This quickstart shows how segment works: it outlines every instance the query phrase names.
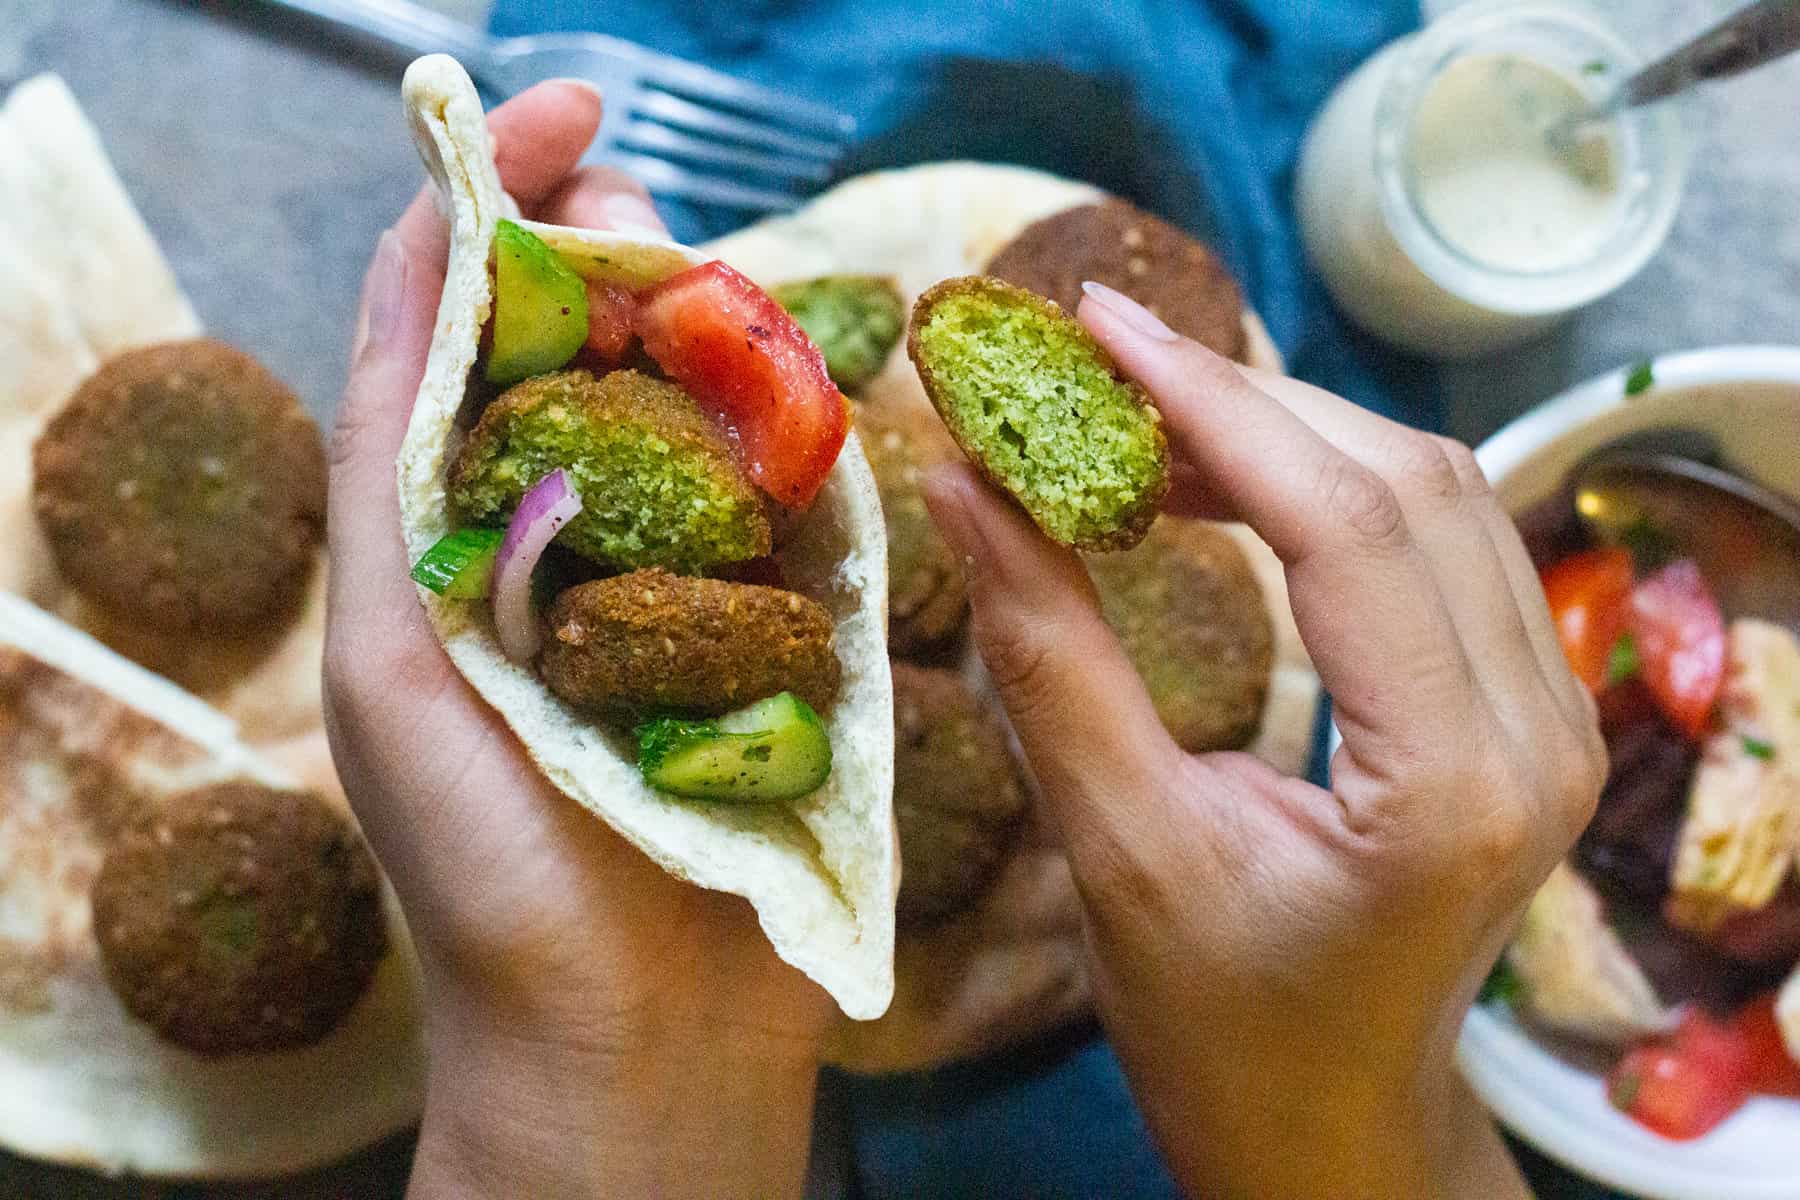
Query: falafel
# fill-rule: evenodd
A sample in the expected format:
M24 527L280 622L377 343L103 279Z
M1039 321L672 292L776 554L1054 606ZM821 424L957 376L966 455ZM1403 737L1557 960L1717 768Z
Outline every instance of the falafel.
M892 662L895 732L894 808L903 861L896 916L905 924L915 927L938 922L969 906L990 882L1009 849L1025 811L1028 795L1021 769L1008 744L1004 725L955 671Z
M905 327L905 304L891 277L844 274L791 282L771 288L769 295L789 313L822 352L830 378L846 393L858 391L880 373Z
M668 710L700 715L717 715L784 691L792 691L821 712L837 697L842 669L833 647L833 621L827 609L805 596L779 588L720 580L679 576L657 567L576 585L561 593L546 612L547 634L538 667L551 691L575 707L629 716L647 711Z
M377 866L353 827L314 793L275 790L243 780L206 786L149 806L119 832L92 887L93 923L106 977L128 1011L169 1041L201 1054L216 1055L295 1048L317 1042L339 1024L366 989L388 946Z
M938 420L921 407L868 404L858 411L859 438L877 484L888 541L888 652L903 656L926 656L942 648L960 632L968 610L966 586L960 560L940 534L924 502L920 484L922 473L935 464L956 459L958 451Z
M1239 544L1227 533L1206 521L1164 516L1140 546L1123 554L1087 556L1086 564L1099 596L1103 615L1123 643L1171 737L1185 750L1196 752L1242 748L1256 737L1269 686L1273 652L1273 623L1254 571Z
M991 481L1014 497L1049 538L1084 550L1119 550L1138 544L1154 519L1169 485L1169 454L1158 411L1138 384L1122 376L1095 338L1054 303L1024 289L987 277L969 276L942 281L921 295L913 310L907 347L924 388L958 445Z
M735 460L726 436L681 387L634 370L616 370L598 378L583 369L537 376L511 387L485 409L449 471L451 509L465 523L490 524L507 520L527 490L555 468L566 468L582 500L582 510L557 533L557 542L598 563L624 569L660 566L691 574L768 554L771 542L770 524L757 489Z
M1111 198L1059 212L1029 225L988 262L985 273L1043 295L1073 314L1081 300L1083 281L1093 280L1126 294L1160 317L1171 328L1221 354L1242 362L1247 354L1243 298L1235 279L1213 251L1175 226L1120 199Z
M218 341L197 338L129 350L107 361L49 422L33 447L34 509L60 570L70 583L97 602L170 633L204 632L251 627L293 610L316 561L325 526L326 465L320 433L293 393L252 357Z

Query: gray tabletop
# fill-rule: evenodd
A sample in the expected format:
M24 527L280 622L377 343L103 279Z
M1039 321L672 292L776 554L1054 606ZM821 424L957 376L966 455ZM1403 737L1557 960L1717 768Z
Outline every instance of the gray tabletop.
M113 160L211 332L258 355L298 390L314 413L327 422L342 386L359 280L376 238L419 184L397 97L398 65L288 20L271 21L254 0L196 5L157 0L0 0L0 89L41 70L62 73L99 129ZM1442 376L1450 431L1471 443L1562 387L1646 354L1727 342L1800 342L1800 222L1794 219L1794 197L1800 194L1800 61L1791 61L1697 97L1688 105L1699 144L1689 194L1669 243L1634 282L1538 342L1489 360L1447 369ZM291 1183L241 1194L370 1196L398 1194L408 1147L402 1138L303 1185ZM1725 0L1611 0L1618 20L1650 46L1699 27L1730 6ZM8 1196L161 1195L165 1189L104 1183L75 1173L35 1171L0 1156L0 1193ZM439 6L478 20L484 0L437 0Z

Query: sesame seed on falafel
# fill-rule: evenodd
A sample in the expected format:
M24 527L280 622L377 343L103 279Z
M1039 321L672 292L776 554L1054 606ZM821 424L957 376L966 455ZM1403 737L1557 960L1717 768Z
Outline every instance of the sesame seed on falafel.
M571 586L556 599L545 616L547 632L539 666L545 682L554 693L576 707L627 714L667 708L700 715L716 715L789 690L823 712L837 696L842 668L832 646L832 615L816 601L780 588L712 579L685 577L654 568Z
M925 504L921 488L923 472L934 464L958 458L957 448L940 423L925 407L873 404L864 404L858 412L859 439L876 481L888 542L888 642L890 653L906 656L930 656L946 646L961 629L967 613L967 596L961 561L939 532Z
M533 377L510 388L485 409L449 471L450 499L458 519L473 523L504 522L529 488L558 467L567 469L582 499L582 510L556 535L559 543L600 564L626 569L660 566L691 573L768 554L771 526L756 488L735 461L726 437L679 386L633 370L615 370L599 377L576 369Z
M1003 725L990 707L953 671L892 662L895 733L894 806L903 864L896 912L905 924L917 926L941 920L967 907L989 883L1011 844L1028 802L1021 769L1011 752Z
M114 840L92 888L94 929L107 979L127 1009L167 1040L204 1055L290 1049L316 1042L337 1025L365 990L388 946L378 870L355 828L317 796L238 781L207 786L148 806Z
M326 466L319 430L291 391L250 356L215 340L198 339L147 346L117 355L81 385L36 441L33 455L35 512L64 578L92 599L170 633L253 627L292 609L316 561L324 530Z

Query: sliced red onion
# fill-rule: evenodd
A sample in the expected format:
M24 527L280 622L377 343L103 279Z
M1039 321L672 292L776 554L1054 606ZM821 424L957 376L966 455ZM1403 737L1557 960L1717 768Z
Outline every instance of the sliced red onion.
M582 502L564 469L559 468L544 477L522 497L498 551L490 588L490 597L497 636L508 660L527 664L537 656L540 640L539 624L532 610L532 572L556 533L582 509Z

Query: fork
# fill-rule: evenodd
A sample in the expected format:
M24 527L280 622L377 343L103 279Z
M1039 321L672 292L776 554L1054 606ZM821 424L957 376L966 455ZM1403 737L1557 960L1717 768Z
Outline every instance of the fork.
M759 212L787 211L805 200L801 190L827 182L855 132L854 119L828 108L618 38L590 32L557 33L497 38L406 0L263 0L272 6L300 12L414 55L441 51L457 57L479 85L505 98L549 77L578 77L598 85L606 99L601 125L582 162L602 162L630 173L655 194ZM742 172L767 178L768 183L746 182L721 172Z

